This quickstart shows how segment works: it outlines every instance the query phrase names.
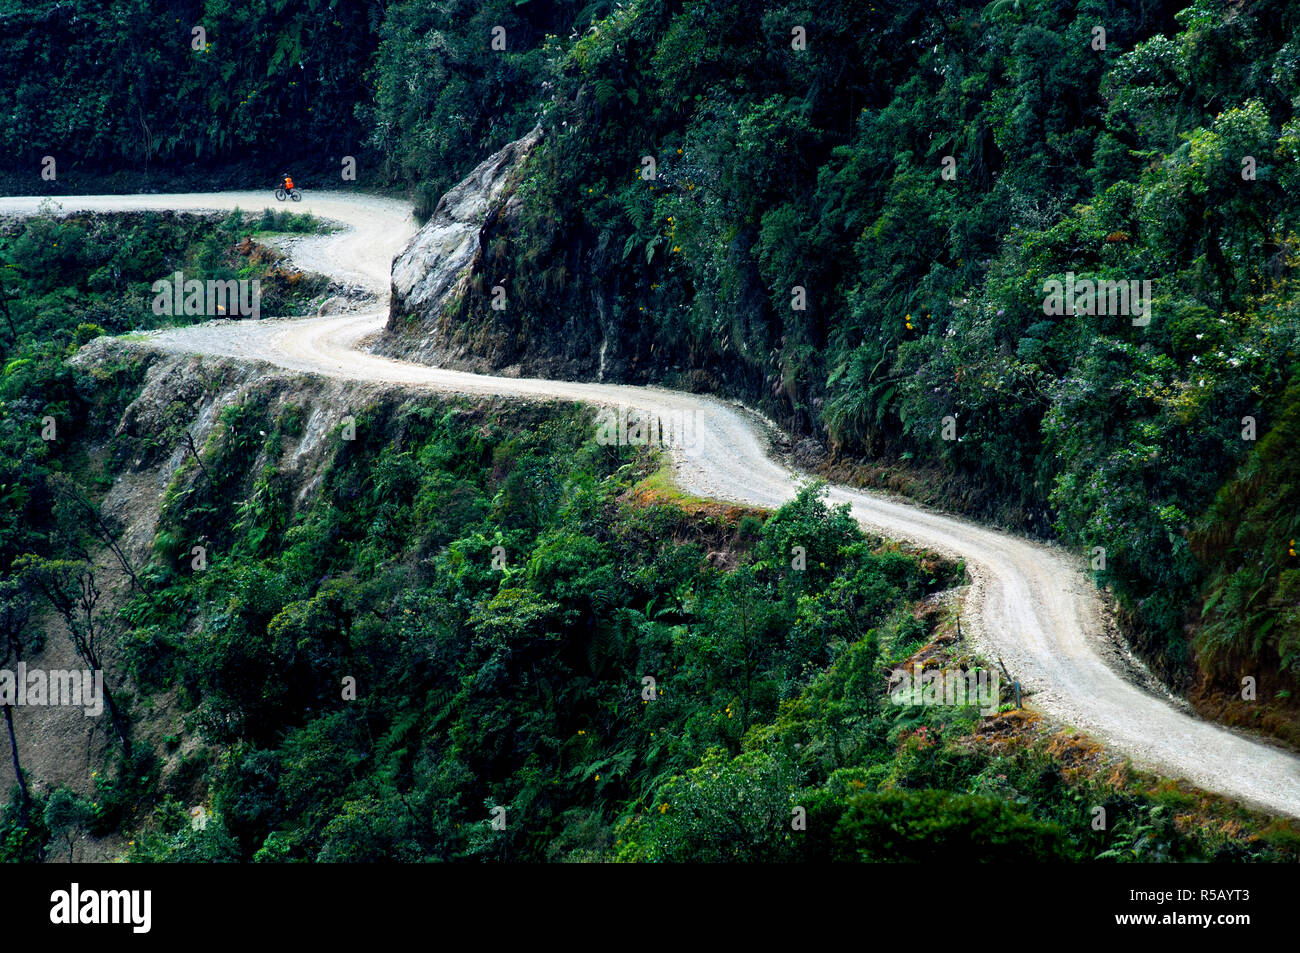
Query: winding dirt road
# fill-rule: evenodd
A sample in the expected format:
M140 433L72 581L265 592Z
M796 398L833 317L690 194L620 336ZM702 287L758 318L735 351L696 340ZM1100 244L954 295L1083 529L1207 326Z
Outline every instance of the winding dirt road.
M1032 706L1055 720L1085 731L1133 760L1135 765L1276 813L1300 818L1300 757L1200 719L1170 699L1150 693L1127 678L1106 635L1101 603L1078 558L1065 551L872 493L833 486L831 501L848 503L862 525L881 534L965 559L973 581L966 604L967 627L986 656L1001 657L1032 695ZM300 266L366 287L379 296L379 305L364 313L314 318L212 323L151 334L147 343L168 352L257 360L300 372L429 388L437 391L583 401L604 406L621 405L662 415L693 415L695 441L679 452L674 463L679 486L696 495L772 508L792 498L803 475L769 457L763 421L744 408L715 399L656 388L482 376L391 360L359 350L361 341L384 327L392 259L418 229L407 203L358 194L308 193L293 211L307 211L349 226L343 231L296 241L291 251ZM59 200L64 210L211 210L285 208L264 192L76 197ZM37 211L38 198L0 198L0 214L27 214Z

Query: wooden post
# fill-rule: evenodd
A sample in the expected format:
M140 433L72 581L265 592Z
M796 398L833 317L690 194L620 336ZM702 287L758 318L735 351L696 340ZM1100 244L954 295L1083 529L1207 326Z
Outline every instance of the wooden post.
M998 657L999 665L1007 680L1011 682L1013 688L1016 710L1021 710L1021 687L1019 681L1013 678L1007 670L1001 658Z

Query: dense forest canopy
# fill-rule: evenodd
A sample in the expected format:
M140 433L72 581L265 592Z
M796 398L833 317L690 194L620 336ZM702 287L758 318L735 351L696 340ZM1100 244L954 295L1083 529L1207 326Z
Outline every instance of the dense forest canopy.
M1289 694L1300 688L1300 639L1288 547L1296 532L1289 461L1264 469L1250 461L1257 439L1294 410L1287 394L1296 369L1297 184L1300 15L1291 3L829 3L820 5L645 1L613 7L584 29L592 8L571 9L575 30L544 37L545 86L534 93L506 79L519 49L496 61L480 46L479 60L499 83L501 133L518 134L538 115L549 136L530 164L522 223L490 233L487 270L508 275L527 318L492 311L484 298L463 303L466 340L485 328L515 343L494 357L503 365L558 351L636 380L653 379L740 395L831 450L923 472L931 498L1062 540L1083 554L1105 553L1091 568L1118 597L1130 635L1172 684L1191 686L1199 663L1205 691L1236 686L1245 666ZM379 91L374 117L402 174L431 197L501 139L443 147L416 129L456 129L457 98L404 85ZM1077 279L1148 290L1148 321L1107 313L1052 314L1045 304L1049 283ZM1256 467L1248 492L1277 503L1274 518L1235 540L1223 532L1220 492L1241 465ZM506 12L489 4L469 19L406 24L408 42L423 36L438 58ZM420 73L426 50L400 50L390 29L379 52L389 74Z
M2 151L7 167L38 163L44 154L62 158L70 168L108 169L124 166L146 169L196 161L212 165L252 158L286 161L320 153L339 155L356 150L364 135L352 105L366 96L366 80L384 7L378 2L256 0L252 2L153 2L149 0L109 2L0 3L0 72L4 74Z

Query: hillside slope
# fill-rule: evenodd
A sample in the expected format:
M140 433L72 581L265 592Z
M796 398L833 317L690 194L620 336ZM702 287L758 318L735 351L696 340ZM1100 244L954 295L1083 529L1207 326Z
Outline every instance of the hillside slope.
M1056 548L860 491L837 486L831 498L851 504L853 515L867 528L963 559L974 581L966 610L979 645L991 657L1000 657L1030 691L1033 704L1054 717L1086 730L1146 767L1284 815L1300 816L1300 758L1199 719L1134 685L1108 663L1100 599L1075 558ZM357 349L384 326L387 307L367 314L300 320L208 323L149 335L148 346L171 352L268 362L284 368L339 378L415 386L452 393L507 395L535 400L558 399L634 408L666 419L691 420L695 439L675 452L675 478L683 488L698 495L770 507L793 498L800 474L769 456L769 432L753 414L716 399L645 387L481 376L395 361ZM312 259L299 264L328 270L343 249L368 248L367 255L351 257L350 269L365 268L369 287L383 287L388 274L383 255L393 255L416 230L407 207L395 202L337 195L308 198L303 209L353 226L321 240ZM92 207L256 208L257 195L237 193L194 196L89 197L70 203ZM3 199L0 211L35 210L33 200Z

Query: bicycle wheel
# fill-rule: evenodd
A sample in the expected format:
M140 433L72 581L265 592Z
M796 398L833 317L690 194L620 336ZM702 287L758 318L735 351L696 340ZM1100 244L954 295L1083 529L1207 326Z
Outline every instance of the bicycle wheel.
M275 196L278 201L284 201L286 197L286 191L282 188L277 188L275 191Z
M290 195L293 201L297 202L301 200L302 196L300 191L295 188L290 191Z

